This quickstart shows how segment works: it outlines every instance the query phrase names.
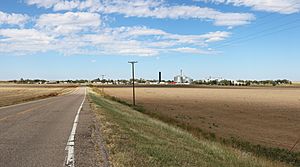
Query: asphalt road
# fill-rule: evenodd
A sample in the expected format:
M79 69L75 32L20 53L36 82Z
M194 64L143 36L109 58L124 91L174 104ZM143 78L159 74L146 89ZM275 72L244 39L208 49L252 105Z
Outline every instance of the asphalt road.
M72 128L74 128L74 120L82 103L85 96L85 88L82 87L70 94L46 99L18 105L0 108L0 167L58 167L65 166L65 160L68 154L66 146L70 136Z

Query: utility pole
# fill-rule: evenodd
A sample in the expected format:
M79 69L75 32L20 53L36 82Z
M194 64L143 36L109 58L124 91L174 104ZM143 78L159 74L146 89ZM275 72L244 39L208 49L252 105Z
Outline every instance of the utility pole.
M129 62L132 66L132 79L133 93L133 106L135 106L136 105L135 100L135 79L134 74L135 76L135 72L134 69L135 71L134 65L139 62L135 61L129 61L128 64Z
M104 86L102 82L102 92L104 95ZM104 79L105 75L101 75L102 77L102 81L104 81Z

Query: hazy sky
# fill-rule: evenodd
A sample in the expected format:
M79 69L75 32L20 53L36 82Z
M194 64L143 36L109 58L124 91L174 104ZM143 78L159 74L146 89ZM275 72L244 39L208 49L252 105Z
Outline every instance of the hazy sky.
M0 0L0 80L27 78L56 79L93 79L105 74L109 79L130 78L130 66L127 62L131 60L139 61L136 74L138 78L156 79L160 70L164 79L172 79L182 68L185 74L195 79L203 79L210 76L231 79L287 79L300 81L300 0L161 0Z

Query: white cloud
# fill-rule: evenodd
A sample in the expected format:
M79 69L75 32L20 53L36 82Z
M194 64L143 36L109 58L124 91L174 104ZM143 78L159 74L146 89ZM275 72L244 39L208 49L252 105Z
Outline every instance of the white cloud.
M0 36L2 36L5 38L0 40L3 41L7 42L14 41L19 41L21 42L26 41L30 41L44 43L49 43L53 38L49 36L34 29L0 29Z
M70 11L75 9L82 10L87 10L91 12L94 12L100 8L100 1L98 0L86 0L82 1L78 0L28 0L26 1L28 5L36 5L37 7L41 7L49 9L49 8L53 8L54 11L63 11L65 10Z
M210 54L210 52L208 51L201 50L197 48L185 47L181 47L183 48L177 48L172 50L174 51L182 53L199 54Z
M55 4L54 5L53 10L54 8L54 11L68 10L72 10L78 8L79 8L80 4L80 1L61 1Z
M37 27L48 32L57 34L58 35L63 35L80 32L98 29L101 24L101 20L100 15L96 13L78 12L77 13L71 12L66 12L68 13L60 14L44 14L42 15L37 19L36 26Z
M116 29L107 29L102 32L103 33L93 34L88 34L84 35L80 38L84 41L85 44L89 44L89 46L93 46L91 50L93 54L102 54L109 55L113 54L118 55L125 55L146 56L152 56L160 54L157 48L152 48L144 44L142 40L131 39L131 38L126 35L123 35L127 32L119 30L123 28L118 28Z
M13 13L11 14L5 13L0 11L0 26L1 24L16 25L23 25L29 20L29 16L28 16L24 14L17 14Z
M149 17L162 19L166 18L175 19L188 19L192 18L197 19L209 21L213 21L215 25L220 26L238 26L248 24L255 19L254 15L247 13L224 13L210 8L194 6L179 5L175 6L170 6L163 3L159 1L153 1L137 0L133 1L125 0L122 1L118 0L112 0L108 1L104 1L102 6L99 11L107 14L116 13L122 14L126 17Z
M99 31L83 33L79 32L74 32L70 35L58 35L54 33L49 33L48 28L43 26L38 29L0 29L0 53L24 54L51 51L55 51L67 55L77 55L81 54L88 55L124 55L147 56L155 56L163 53L174 52L198 54L209 54L213 52L207 49L208 43L224 40L230 36L230 33L218 31L205 34L195 35L185 35L173 34L157 29L152 29L145 27L130 27L108 28L103 28ZM64 26L65 21L59 23ZM58 23L56 22L54 27L56 27Z
M27 3L31 5L37 5L38 7L51 8L56 11L67 10L69 12L63 13L57 13L43 14L38 17L32 29L0 29L0 52L21 53L32 53L50 51L55 51L67 55L81 54L92 55L123 55L154 56L163 53L173 52L199 54L210 54L212 51L207 48L210 43L224 40L230 36L230 32L220 31L210 32L205 34L193 35L184 35L169 33L163 30L149 28L142 26L112 28L101 26L102 22L100 13L110 14L115 13L121 14L127 17L148 17L159 18L184 19L193 18L203 20L213 21L215 25L219 25L234 26L246 24L254 18L251 14L235 13L223 13L210 8L202 8L195 6L168 6L164 1L156 0L104 0L100 1L94 0L87 0L83 1L75 0L56 0L52 1L46 0L28 0ZM78 10L86 12L70 12L71 10Z
M94 0L86 0L84 1L73 0L69 1L60 1L53 5L53 9L54 11L69 10L79 9L80 10L87 10L91 12L93 12L97 11L100 7L101 6L100 1Z
M54 41L54 38L38 31L34 29L0 29L0 53L5 53L22 54L39 52L48 51L49 49L50 44Z
M123 27L112 29L115 30L113 31L118 33L118 35L122 34L122 36L134 37L145 36L159 36L163 39L166 39L177 40L184 43L196 43L201 41L204 42L212 42L221 41L230 36L230 33L225 31L220 31L210 32L206 34L196 35L181 35L169 33L159 29L150 29L146 27L136 26L134 27Z
M26 0L27 4L31 5L35 5L39 7L50 8L52 7L59 2L61 1L59 0L27 0L27 2Z
M144 36L161 35L166 35L167 33L161 30L157 29L149 29L145 27L122 27L116 30L120 32L126 33L126 35L131 36Z
M211 8L195 6L179 5L172 6L161 0L104 0L100 1L94 0L84 0L86 1L72 0L68 1L62 0L49 1L35 0L29 0L26 2L30 5L37 5L38 7L53 8L54 11L65 10L86 10L92 12L98 11L98 12L107 14L111 14L115 13L124 15L126 17L148 17L162 19L168 18L171 19L198 19L202 21L209 21L213 22L217 26L238 26L248 24L255 19L254 15L249 13L227 13L221 12Z
M205 34L199 35L186 35L170 34L166 35L166 37L164 38L176 40L177 42L178 43L191 45L200 46L206 46L209 44L207 43L222 41L229 37L231 34L231 33L223 31L218 31L214 32L210 32Z
M218 4L222 3L227 4L231 4L235 6L245 6L250 7L254 10L262 11L273 12L279 13L286 14L298 13L300 10L300 1L298 0L264 0L266 1L258 0L193 0L196 1L210 2Z
M214 32L210 32L204 35L201 36L204 38L205 38L205 42L215 42L222 41L229 37L231 33L223 31L218 31Z
M218 31L201 34L195 34L185 35L170 33L165 30L150 28L144 26L122 27L117 27L113 28L104 24L101 15L110 14L120 14L126 17L143 17L179 19L187 19L192 18L214 22L215 25L230 26L234 26L246 24L253 19L251 14L235 13L223 13L210 8L203 8L196 6L171 6L162 0L82 0L27 0L27 4L52 9L55 11L68 11L64 13L50 13L37 16L30 28L25 29L21 27L17 29L0 29L0 53L25 54L52 51L66 55L125 55L148 56L155 56L164 53L177 52L181 53L202 54L210 54L214 52L207 47L211 43L221 41L229 38L231 34L225 31Z
M214 42L224 40L230 36L230 32L224 32L220 31L212 32L206 34L196 35L184 35L174 34L168 33L162 30L156 29L151 29L144 27L120 27L118 28L107 28L100 33L96 34L87 34L82 36L81 39L84 43L93 46L92 50L97 51L102 54L134 55L143 56L153 56L161 54L159 53L175 52L199 54L209 54L212 52L205 48L209 42ZM189 47L185 46L192 46L195 48ZM202 49L198 48L200 47L205 47Z

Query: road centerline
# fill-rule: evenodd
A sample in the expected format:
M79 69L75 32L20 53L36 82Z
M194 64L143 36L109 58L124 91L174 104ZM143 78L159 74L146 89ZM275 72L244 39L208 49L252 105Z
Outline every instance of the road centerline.
M57 101L50 102L46 104L38 106L33 107L26 110L15 113L2 118L0 118L0 122L16 116L25 114L29 112L31 112L37 109L39 109L43 107L48 106L58 101L56 100Z

